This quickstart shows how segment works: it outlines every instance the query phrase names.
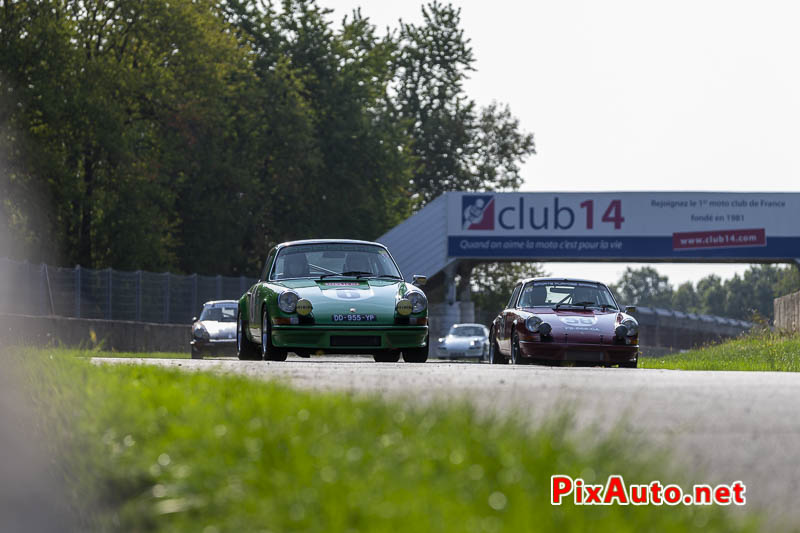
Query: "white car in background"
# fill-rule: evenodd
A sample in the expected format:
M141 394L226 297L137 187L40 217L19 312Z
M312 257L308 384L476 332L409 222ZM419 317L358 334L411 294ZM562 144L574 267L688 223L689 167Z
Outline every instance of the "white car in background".
M481 324L467 323L462 324L456 324L451 327L446 337L443 337L438 340L437 351L436 355L440 358L456 359L467 358L478 358L482 360L488 356L489 344L489 332L487 328Z
M191 358L196 359L202 359L204 355L236 356L236 321L238 306L236 300L219 300L206 302L199 318L193 318L191 348Z

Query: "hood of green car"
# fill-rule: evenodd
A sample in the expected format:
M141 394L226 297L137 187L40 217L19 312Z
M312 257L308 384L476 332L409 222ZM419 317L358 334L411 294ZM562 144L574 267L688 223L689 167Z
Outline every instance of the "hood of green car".
M337 314L350 314L375 315L375 324L394 322L396 303L412 286L408 286L404 281L382 280L358 280L354 279L344 280L320 280L304 279L282 281L280 285L293 290L302 298L308 299L312 303L313 315L317 324L326 324L333 323L332 315Z

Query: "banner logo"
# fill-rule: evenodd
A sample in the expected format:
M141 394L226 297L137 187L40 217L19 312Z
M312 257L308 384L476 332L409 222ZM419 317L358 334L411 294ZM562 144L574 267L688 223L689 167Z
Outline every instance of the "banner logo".
M465 230L494 230L494 210L495 204L493 195L464 195L462 198L462 228Z

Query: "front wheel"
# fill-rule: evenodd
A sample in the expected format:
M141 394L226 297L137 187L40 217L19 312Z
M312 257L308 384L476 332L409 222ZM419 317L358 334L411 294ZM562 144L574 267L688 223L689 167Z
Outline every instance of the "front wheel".
M203 359L203 355L201 351L194 345L192 345L191 348L191 358L194 359Z
M521 356L518 336L515 332L512 338L511 349L511 360L512 364L517 365L525 364Z
M261 360L261 354L257 345L248 339L246 331L247 327L247 323L242 318L241 313L237 313L237 355L240 360Z
M426 336L425 342L423 347L418 348L404 349L402 352L404 362L411 363L425 363L428 358L429 347L428 336Z
M507 359L499 352L499 348L493 332L490 335L490 341L488 357L488 362L491 364L507 364Z
M620 368L637 368L638 364L638 360L636 361L621 363L619 365Z
M395 363L399 361L401 355L400 351L394 350L387 350L374 353L373 356L375 362L384 363Z
M270 321L266 309L262 309L261 336L261 354L264 360L269 361L286 361L288 354L288 350L277 348L272 344L271 340Z

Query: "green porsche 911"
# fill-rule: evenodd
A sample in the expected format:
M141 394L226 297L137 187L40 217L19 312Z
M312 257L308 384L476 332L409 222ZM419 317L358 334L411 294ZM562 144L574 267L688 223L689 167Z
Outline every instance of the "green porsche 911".
M270 251L260 279L238 302L237 325L237 346L239 359L246 360L284 361L290 351L302 357L323 353L372 354L376 362L397 362L401 355L406 362L426 362L428 355L428 311L427 298L419 287L427 280L422 276L414 276L413 283L406 282L386 247L378 243L350 240L306 240L280 244Z

